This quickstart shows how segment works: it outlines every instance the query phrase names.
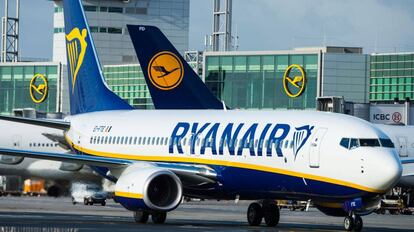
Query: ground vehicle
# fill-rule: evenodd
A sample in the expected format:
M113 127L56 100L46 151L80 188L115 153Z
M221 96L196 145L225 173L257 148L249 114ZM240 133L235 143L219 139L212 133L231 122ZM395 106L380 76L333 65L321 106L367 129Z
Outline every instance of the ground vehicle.
M105 207L106 203L106 199L107 197L105 192L97 192L91 195L88 195L84 197L84 204L87 205L93 205L94 203L98 203Z
M95 184L75 183L73 183L71 189L71 194L72 202L73 204L80 203L84 202L84 198L88 196L91 196L96 193L100 191L101 191L101 187Z

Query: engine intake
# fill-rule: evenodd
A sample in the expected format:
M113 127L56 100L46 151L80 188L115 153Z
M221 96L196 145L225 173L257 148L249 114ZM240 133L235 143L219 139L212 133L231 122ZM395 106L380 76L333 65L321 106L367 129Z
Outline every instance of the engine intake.
M180 180L172 171L160 168L152 167L150 168L138 168L121 175L116 184L115 193L118 201L127 209L135 211L143 209L148 209L158 211L170 211L176 208L181 203L182 193L182 185Z

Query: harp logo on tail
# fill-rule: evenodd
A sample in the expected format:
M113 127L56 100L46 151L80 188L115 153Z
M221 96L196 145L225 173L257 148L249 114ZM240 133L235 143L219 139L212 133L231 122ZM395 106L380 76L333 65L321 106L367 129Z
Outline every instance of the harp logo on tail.
M72 80L72 94L74 91L74 89L76 81L77 76L84 60L85 55L86 51L88 45L86 41L87 34L87 30L85 29L80 30L79 28L74 28L70 33L66 35L67 45L67 54L69 62L70 72L70 73Z
M296 131L294 132L293 139L293 145L294 159L295 161L298 153L305 144L311 135L314 128L314 126L313 126L308 125L296 128L295 127Z

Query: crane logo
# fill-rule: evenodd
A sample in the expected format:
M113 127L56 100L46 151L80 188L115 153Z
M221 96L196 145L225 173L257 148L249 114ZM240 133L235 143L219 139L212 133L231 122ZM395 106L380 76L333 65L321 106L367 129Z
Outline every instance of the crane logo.
M40 74L37 74L33 76L30 82L30 94L32 101L38 104L43 102L46 100L48 93L48 84L47 79L44 75Z
M151 60L148 67L148 75L150 80L152 84L159 89L164 90L171 90L177 87L181 82L183 78L184 72L183 65L180 59L174 53L164 51L156 54Z
M88 45L86 41L87 34L87 30L85 29L80 30L79 28L74 28L70 33L66 35L67 45L67 54L69 62L70 72L70 73L72 80L72 94L74 91L74 89L76 81L77 76L81 67L82 66L86 51L86 49Z
M288 67L285 72L283 78L283 84L285 92L289 97L294 98L298 97L302 94L305 89L306 83L306 77L304 69L299 65L295 64L293 64Z

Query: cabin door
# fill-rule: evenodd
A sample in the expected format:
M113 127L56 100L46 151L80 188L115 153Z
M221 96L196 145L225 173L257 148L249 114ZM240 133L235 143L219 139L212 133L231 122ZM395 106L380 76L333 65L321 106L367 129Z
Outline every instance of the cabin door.
M406 157L408 156L407 147L407 138L405 137L397 137L398 146L397 149L400 157Z
M309 153L309 166L312 168L319 168L320 164L320 150L321 142L323 138L327 131L327 128L319 128L316 132L311 141Z

